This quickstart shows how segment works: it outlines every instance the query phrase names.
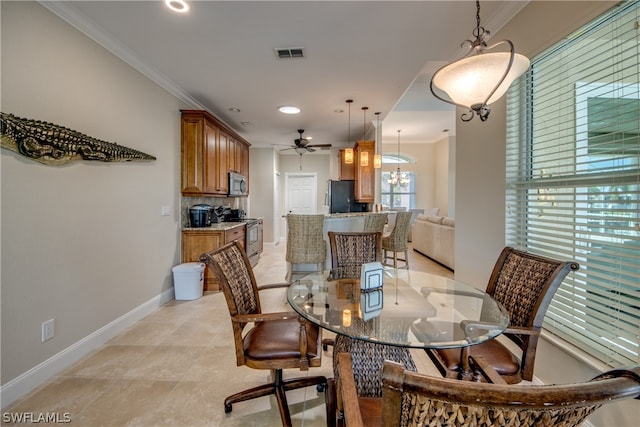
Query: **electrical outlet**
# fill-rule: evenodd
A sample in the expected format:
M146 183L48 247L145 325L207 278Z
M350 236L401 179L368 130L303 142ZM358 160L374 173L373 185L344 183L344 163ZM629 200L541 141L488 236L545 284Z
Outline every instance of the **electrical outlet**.
M164 216L170 216L171 212L171 210L170 206L162 206L161 209L161 215Z
M42 323L41 338L41 342L43 343L53 338L54 338L55 332L55 319L51 319Z

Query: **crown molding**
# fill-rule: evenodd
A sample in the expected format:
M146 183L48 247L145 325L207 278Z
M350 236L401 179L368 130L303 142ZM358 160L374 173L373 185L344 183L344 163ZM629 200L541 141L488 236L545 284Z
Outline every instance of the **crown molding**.
M125 46L112 34L102 29L94 22L78 11L72 4L74 2L38 1L38 3L113 54L138 71L193 109L209 110L165 75L141 61L132 51Z

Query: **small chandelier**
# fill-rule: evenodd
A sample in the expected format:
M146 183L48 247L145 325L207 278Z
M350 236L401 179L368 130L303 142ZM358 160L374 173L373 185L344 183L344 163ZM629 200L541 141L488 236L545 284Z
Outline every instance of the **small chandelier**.
M480 0L476 0L477 11L476 16L477 25L473 33L475 41L465 40L460 47L468 45L468 50L461 59L442 67L436 71L430 82L430 90L435 97L443 101L470 110L461 116L461 120L469 121L477 114L481 121L486 121L491 110L487 106L501 98L508 89L513 81L525 72L529 67L529 59L520 54L516 54L513 43L507 39L488 46L484 38L491 34L480 25ZM503 44L509 46L509 52L486 52ZM434 88L445 94L447 98L435 92Z
M406 172L401 172L400 167L400 134L401 130L398 130L398 142L397 165L397 170L391 172L388 182L391 186L399 186L404 188L408 186L410 181L408 176L407 176Z

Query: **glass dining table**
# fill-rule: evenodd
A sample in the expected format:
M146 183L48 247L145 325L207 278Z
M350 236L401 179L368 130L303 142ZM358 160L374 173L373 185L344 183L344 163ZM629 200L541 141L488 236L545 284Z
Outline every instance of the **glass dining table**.
M406 348L461 348L461 378L469 376L468 353L469 347L492 339L501 334L509 324L509 316L500 304L483 291L462 282L424 272L402 269L384 268L379 279L368 289L361 289L360 270L352 268L340 268L310 274L292 283L287 292L288 303L299 315L322 328L354 340Z

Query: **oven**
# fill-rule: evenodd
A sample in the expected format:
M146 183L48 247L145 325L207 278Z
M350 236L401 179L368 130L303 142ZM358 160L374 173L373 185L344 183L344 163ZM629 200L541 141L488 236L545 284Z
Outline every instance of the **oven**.
M259 260L259 219L245 219L246 228L245 233L245 251L253 268L258 262Z

